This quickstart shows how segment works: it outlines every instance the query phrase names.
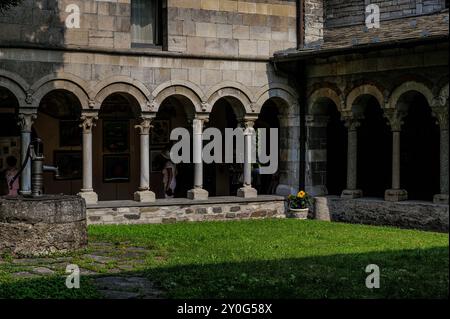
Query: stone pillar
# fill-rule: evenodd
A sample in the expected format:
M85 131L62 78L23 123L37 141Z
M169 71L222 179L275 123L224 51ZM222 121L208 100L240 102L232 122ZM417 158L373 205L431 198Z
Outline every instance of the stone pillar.
M93 174L92 164L93 160L92 139L92 129L96 126L95 122L98 118L97 113L85 113L87 114L82 114L81 119L82 122L80 126L83 131L83 183L81 191L78 195L86 200L86 204L97 204L98 200L98 197L93 188L93 179L92 172Z
M187 195L188 199L197 200L207 200L209 195L207 191L203 189L203 160L202 156L203 146L203 130L204 122L208 120L207 116L197 117L198 118L193 119L193 158L195 167L194 170L194 188L189 191Z
M276 190L277 195L285 196L298 193L300 181L300 149L298 146L300 142L300 118L298 114L281 114L279 118L280 127L279 132L280 149L279 168L279 184ZM297 110L298 106L294 104L293 109Z
M408 194L406 190L401 189L400 176L400 169L401 171L400 163L401 141L401 127L403 124L403 119L407 113L396 110L386 110L385 115L389 122L391 129L393 138L392 151L392 188L385 191L385 200L393 202L404 201L408 199Z
M238 197L249 198L257 198L257 190L252 187L252 153L257 150L252 149L253 146L252 139L255 133L254 126L255 123L254 120L249 120L245 119L244 122L245 129L244 132L244 167L243 171L244 175L244 183L243 187L238 190L237 195Z
M34 112L20 112L18 116L19 120L18 124L20 128L21 136L21 151L20 166L25 162L28 148L31 142L31 134L33 122L37 118L37 114ZM31 160L28 161L20 176L20 189L19 193L26 196L31 194Z
M311 195L315 197L318 196L324 196L328 194L328 191L326 185L326 178L327 174L326 170L327 160L327 128L329 120L329 116L315 115L307 115L306 118L307 136L306 155L306 191Z
M156 199L155 193L150 191L150 152L149 148L150 146L149 133L150 135L152 117L143 116L140 120L140 124L135 126L139 130L140 138L140 185L138 191L134 193L134 200L140 202L154 202Z
M362 190L357 189L357 144L358 146L357 133L358 135L357 129L360 125L360 118L357 118L353 115L344 116L345 125L348 130L347 169L347 189L343 191L341 197L350 199L359 198L363 196Z
M434 195L434 203L447 204L449 203L449 144L448 121L448 105L447 105L443 107L433 107L433 115L437 118L440 129L440 194Z

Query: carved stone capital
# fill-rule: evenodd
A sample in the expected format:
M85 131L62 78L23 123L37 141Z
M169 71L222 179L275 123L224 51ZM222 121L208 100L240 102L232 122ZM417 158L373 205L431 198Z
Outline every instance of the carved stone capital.
M81 122L80 126L83 130L84 135L85 134L89 134L92 133L92 129L96 126L96 123L95 123L98 119L98 115L84 114L81 117Z
M433 116L437 119L437 124L439 125L441 130L448 130L448 117L449 119L448 107L434 107L432 108L432 112Z
M389 126L390 124L391 130L391 131L396 132L402 131L401 130L401 128L404 123L403 119L408 114L404 111L402 111L395 109L388 109L384 111L384 116L388 121Z
M20 113L18 116L18 124L20 128L21 132L31 132L34 121L37 117L37 114L35 113Z
M153 118L143 117L141 118L140 119L140 124L134 126L139 130L139 134L144 135L148 135L150 134L150 130L154 127L151 125L152 119Z
M345 128L346 126L349 131L356 131L357 129L361 124L361 117L355 117L354 115L350 115L346 114L342 116L342 120L344 121Z
M330 116L315 115L307 115L306 118L306 126L309 127L326 127L328 124Z

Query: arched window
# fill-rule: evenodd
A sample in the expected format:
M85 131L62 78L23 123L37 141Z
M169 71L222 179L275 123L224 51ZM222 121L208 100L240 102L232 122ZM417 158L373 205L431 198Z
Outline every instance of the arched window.
M163 13L162 6L163 0L131 0L131 41L133 47L148 47L162 44L163 27Z

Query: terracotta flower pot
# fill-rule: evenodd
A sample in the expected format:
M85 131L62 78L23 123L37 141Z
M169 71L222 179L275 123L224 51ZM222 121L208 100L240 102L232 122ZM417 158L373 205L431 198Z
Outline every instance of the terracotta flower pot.
M298 219L305 220L308 218L309 208L299 209L289 208L289 212L291 217L294 218Z

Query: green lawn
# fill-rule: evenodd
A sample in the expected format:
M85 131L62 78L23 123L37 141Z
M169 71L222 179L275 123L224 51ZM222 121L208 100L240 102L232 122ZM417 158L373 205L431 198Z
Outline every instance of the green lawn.
M287 220L259 220L253 221L194 223L185 223L164 225L114 226L91 226L89 230L90 242L98 242L145 247L149 250L143 264L122 274L145 276L163 290L168 298L448 298L448 248L449 235L389 228L309 221ZM29 280L16 280L11 277L10 265L0 263L0 297L29 297L44 296L54 298L97 297L96 291L90 284L90 278L85 276L82 281L82 289L74 292L64 288L64 282L56 276ZM381 289L368 290L365 285L366 274L365 269L368 264L377 264L381 271ZM83 264L83 260L78 259L78 263Z

